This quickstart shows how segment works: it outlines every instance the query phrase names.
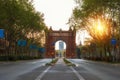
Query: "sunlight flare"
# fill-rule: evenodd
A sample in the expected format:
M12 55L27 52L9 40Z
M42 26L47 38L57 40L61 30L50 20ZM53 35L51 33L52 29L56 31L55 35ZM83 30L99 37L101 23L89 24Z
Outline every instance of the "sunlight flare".
M105 18L98 16L100 17L94 18L89 19L89 21L87 25L87 29L88 29L91 35L94 35L94 37L102 39L110 35L108 34L112 32L110 32L110 27L111 25L109 19Z

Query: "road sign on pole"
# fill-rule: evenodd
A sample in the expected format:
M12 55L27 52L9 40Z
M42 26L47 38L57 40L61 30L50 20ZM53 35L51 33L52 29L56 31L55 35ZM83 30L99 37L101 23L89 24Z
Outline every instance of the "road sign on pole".
M27 45L27 41L25 40L18 40L18 44L17 42L18 46L22 46L22 47Z
M117 41L116 39L112 39L111 42L112 45L116 45Z
M39 52L44 53L45 53L45 49L46 48L42 47L40 49L39 47Z
M38 47L36 45L32 44L30 45L30 49L37 49Z
M0 29L0 38L4 38L5 37L4 30L5 29Z

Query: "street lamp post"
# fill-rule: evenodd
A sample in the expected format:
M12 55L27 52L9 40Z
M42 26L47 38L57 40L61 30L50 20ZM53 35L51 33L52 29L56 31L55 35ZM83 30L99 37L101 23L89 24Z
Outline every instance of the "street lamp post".
M114 20L113 19L112 30L112 37L111 41L112 47L112 58L113 62L114 62L116 58L115 55L116 57L116 53L115 50L116 52L116 48L117 40L115 38L115 30L116 24Z

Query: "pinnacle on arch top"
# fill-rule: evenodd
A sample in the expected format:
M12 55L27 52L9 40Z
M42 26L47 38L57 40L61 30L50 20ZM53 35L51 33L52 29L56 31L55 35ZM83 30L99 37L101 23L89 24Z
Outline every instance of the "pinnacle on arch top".
M75 27L69 27L69 31L75 31L76 30Z
M52 31L53 30L52 27L51 25L49 30Z
M59 31L62 31L61 27Z
M72 31L72 29L73 28L69 27L69 31Z

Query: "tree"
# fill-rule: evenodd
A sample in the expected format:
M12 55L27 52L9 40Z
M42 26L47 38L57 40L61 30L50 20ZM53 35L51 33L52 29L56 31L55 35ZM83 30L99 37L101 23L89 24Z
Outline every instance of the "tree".
M14 47L13 48L16 46L16 42L20 39L24 39L28 40L28 36L27 38L28 33L32 32L31 33L39 32L39 33L47 28L46 27L46 26L44 22L44 17L43 19L44 15L42 13L38 12L36 12L32 4L32 0L0 0L0 29L4 29L6 33L6 40L9 41L8 54L10 50L10 48Z
M75 24L71 26L76 27L78 28L76 29L85 28L87 30L93 39L93 41L97 44L103 44L104 50L105 50L109 47L111 38L115 38L119 37L118 35L120 32L120 17L119 19L120 11L119 13L120 7L120 3L119 5L120 1L118 0L81 0L83 1L79 0L74 0L77 2L78 6L73 10L73 14L71 18L69 23L71 24L75 23ZM105 32L99 28L99 30L96 29L99 27L95 26L93 25L98 23L96 23L99 19L103 21L102 24L105 20L105 23L106 27L105 27L107 32ZM104 32L104 34L100 34L102 33Z

